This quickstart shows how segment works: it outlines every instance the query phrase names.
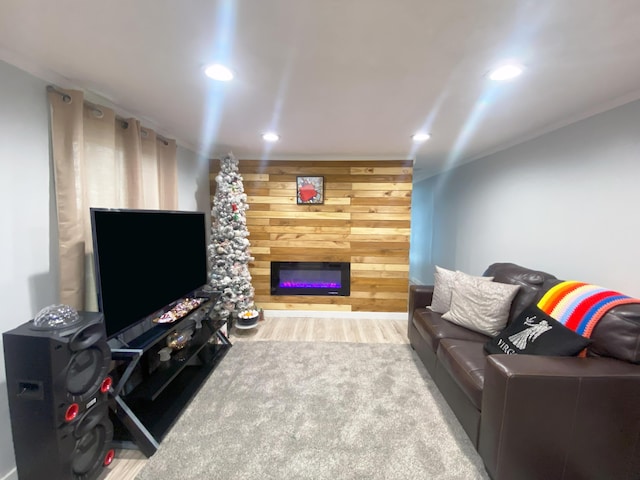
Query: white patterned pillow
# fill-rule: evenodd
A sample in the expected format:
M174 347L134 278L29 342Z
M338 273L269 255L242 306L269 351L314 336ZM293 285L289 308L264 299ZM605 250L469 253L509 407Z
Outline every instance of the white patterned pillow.
M442 318L472 330L492 336L496 336L506 325L512 301L519 289L519 285L514 285L495 282L485 282L467 278L459 278L452 292L451 309L441 316Z
M485 281L491 281L494 277L477 277L469 275L459 271L448 270L439 266L435 266L434 283L434 290L431 304L428 308L434 312L439 313L444 313L450 310L452 295L452 290L457 282L461 279L470 278Z

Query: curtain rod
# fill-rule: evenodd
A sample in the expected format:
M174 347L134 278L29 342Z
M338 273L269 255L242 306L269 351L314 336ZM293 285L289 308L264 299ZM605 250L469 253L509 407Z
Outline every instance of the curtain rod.
M71 96L52 85L48 85L46 88L48 92L53 92L58 94L61 96L64 103L71 103ZM83 104L94 112L98 118L102 118L104 114L100 106L86 100L83 100ZM122 128L128 128L129 123L128 120L116 114L115 119L121 123ZM169 145L169 139L161 135L156 132L156 139L162 142L165 146ZM146 137L149 135L148 130L141 126L141 132L142 136Z

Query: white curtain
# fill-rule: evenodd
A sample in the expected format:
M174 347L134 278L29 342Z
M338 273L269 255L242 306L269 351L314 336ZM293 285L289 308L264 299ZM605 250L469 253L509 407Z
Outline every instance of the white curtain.
M93 250L89 209L93 207L177 210L177 170L175 141L158 136L153 130L142 127L137 119L121 119L109 108L85 102L83 92L49 87L48 91L51 119L51 139L59 235L60 275L60 302L81 310L96 311L97 307L93 269Z

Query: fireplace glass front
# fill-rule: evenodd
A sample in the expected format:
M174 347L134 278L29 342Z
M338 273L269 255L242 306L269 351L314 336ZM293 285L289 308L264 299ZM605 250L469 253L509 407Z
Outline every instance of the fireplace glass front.
M350 296L350 263L346 262L271 262L271 295L312 295L345 296Z

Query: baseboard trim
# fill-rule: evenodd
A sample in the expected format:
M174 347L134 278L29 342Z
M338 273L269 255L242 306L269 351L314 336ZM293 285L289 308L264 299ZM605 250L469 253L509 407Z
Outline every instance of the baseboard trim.
M265 310L264 313L267 318L270 316L277 317L292 317L315 318L333 318L337 317L341 318L387 320L403 320L407 319L407 312L363 312L359 311L355 312L335 311L322 311L300 310Z

